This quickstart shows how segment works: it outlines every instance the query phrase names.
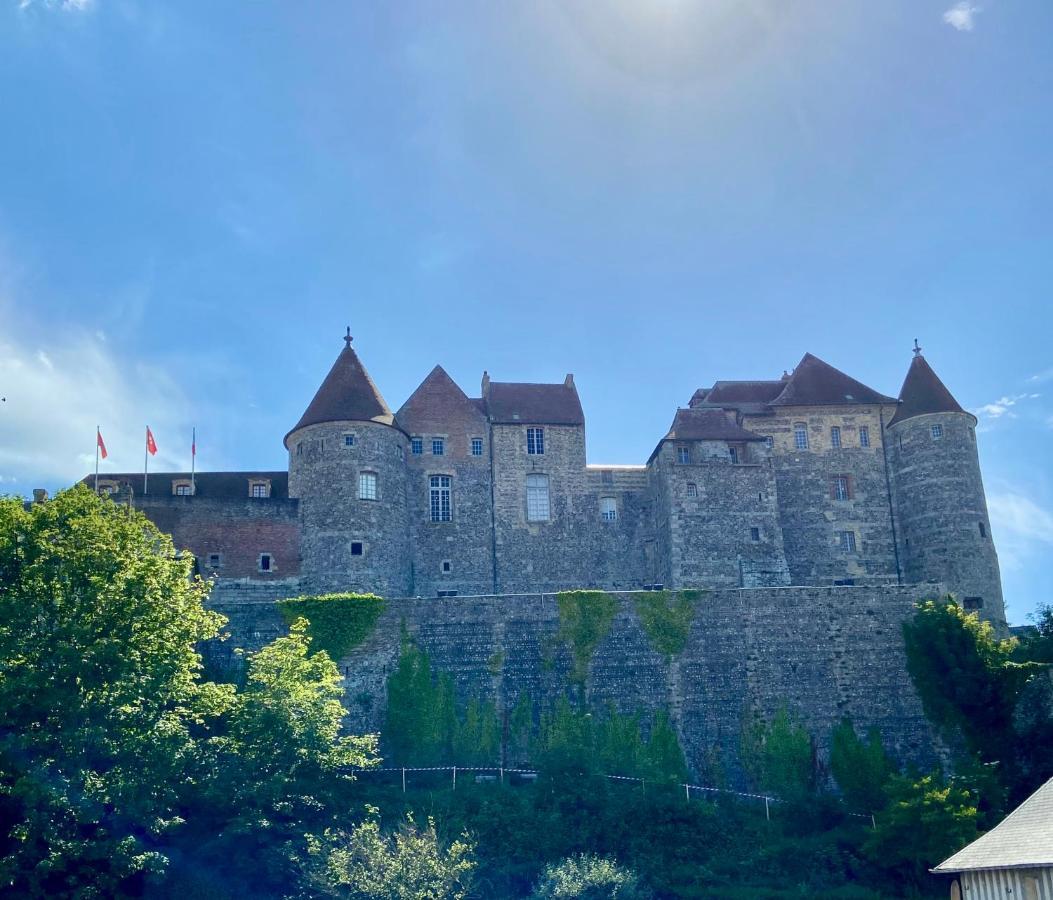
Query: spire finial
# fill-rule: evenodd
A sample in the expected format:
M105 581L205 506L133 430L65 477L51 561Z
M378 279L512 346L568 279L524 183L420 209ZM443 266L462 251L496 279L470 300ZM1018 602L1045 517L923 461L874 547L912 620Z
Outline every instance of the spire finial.
M347 326L346 334L343 339L346 342L347 348L350 348L353 339L351 335L349 326Z
M920 356L923 349L919 345L917 337L914 340L914 345L913 352L915 357Z

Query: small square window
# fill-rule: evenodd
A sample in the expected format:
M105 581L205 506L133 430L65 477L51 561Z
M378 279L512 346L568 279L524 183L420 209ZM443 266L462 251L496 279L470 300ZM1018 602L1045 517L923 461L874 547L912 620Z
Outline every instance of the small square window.
M602 470L601 475L601 483L608 485L612 485L614 482L614 474L612 470Z
M697 497L698 493L697 484L692 482L688 482L686 486L686 493L688 497Z
M981 609L983 605L983 600L981 597L972 596L964 598L964 609L967 611L977 611Z
M834 449L840 449L842 445L841 440L841 430L839 426L831 426L831 447Z
M448 560L443 560L441 566L441 570L443 574L450 574L452 571L452 562Z
M350 552L352 556L363 556L363 542L352 542L350 546Z
M222 563L222 558L220 553L211 553L208 557L208 564L210 568L219 568Z
M272 556L268 553L260 554L259 561L259 571L264 572L268 572L272 570Z
M759 527L750 527L750 533L751 541L755 542L759 542L761 540L761 536Z
M174 492L176 496L191 496L192 492L190 484L176 484L174 487Z
M856 552L856 536L854 531L841 531L839 538L840 547L842 551L852 553Z
M681 464L689 464L691 460L691 451L689 446L677 446L677 461Z
M432 438L432 454L436 456L444 456L444 438Z
M355 434L344 434L344 447L355 447Z
M471 454L474 456L483 456L483 440L480 438L473 438L471 441Z
M931 435L934 440L941 439L943 435L943 431L942 424L933 424L931 427Z
M544 440L544 430L541 428L528 428L526 433L527 439L527 451L528 455L543 455L545 451Z
M423 440L419 437L413 437L411 440L411 451L413 455L421 455L423 451Z
M869 428L866 426L859 426L859 439L860 447L865 448L870 448L870 443Z
M269 485L264 482L250 482L250 497L258 499L269 497Z

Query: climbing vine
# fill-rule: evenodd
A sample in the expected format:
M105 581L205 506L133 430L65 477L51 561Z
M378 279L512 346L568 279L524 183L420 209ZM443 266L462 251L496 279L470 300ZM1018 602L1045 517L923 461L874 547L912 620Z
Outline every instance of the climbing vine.
M372 631L384 607L385 601L381 597L371 594L336 593L326 595L304 596L282 600L277 605L287 624L291 624L299 618L306 618L309 623L308 633L313 651L324 650L334 661L338 661L367 638Z
M676 592L664 591L639 592L633 595L636 613L654 649L668 657L678 656L685 649L695 614L697 601L701 594L699 590L683 590Z
M558 592L557 597L560 624L558 636L570 646L572 658L571 680L582 684L587 677L589 665L596 648L609 633L617 610L617 600L605 592L592 590Z

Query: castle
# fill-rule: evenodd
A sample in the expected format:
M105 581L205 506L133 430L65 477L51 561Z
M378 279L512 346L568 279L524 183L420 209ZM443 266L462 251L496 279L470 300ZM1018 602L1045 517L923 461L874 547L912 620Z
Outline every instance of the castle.
M958 404L917 348L898 398L880 394L808 353L792 372L774 380L722 381L696 391L643 465L594 466L586 462L584 416L572 375L555 384L500 383L483 374L480 397L471 398L438 365L394 414L359 359L349 336L306 411L285 437L289 471L151 474L145 492L141 473L100 475L99 489L128 499L195 556L201 573L222 582L279 582L301 592L364 591L395 598L532 593L587 587L621 591L650 587L713 589L941 584L1000 628L1006 625L1000 579L977 455L975 419Z

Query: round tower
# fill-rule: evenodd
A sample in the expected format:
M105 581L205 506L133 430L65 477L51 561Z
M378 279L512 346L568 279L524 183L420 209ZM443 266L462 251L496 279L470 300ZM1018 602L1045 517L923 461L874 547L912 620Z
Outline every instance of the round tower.
M341 591L374 592L390 598L409 594L411 563L405 458L409 442L351 345L350 328L346 344L301 419L283 440L289 455L289 496L299 500L301 536L301 571L305 591L316 593Z
M976 442L976 418L960 406L923 357L915 341L915 355L900 392L899 405L887 428L887 442L895 501L897 535L903 578L908 582L941 582L969 611L976 611L1004 631L1005 615L997 554L993 543Z

